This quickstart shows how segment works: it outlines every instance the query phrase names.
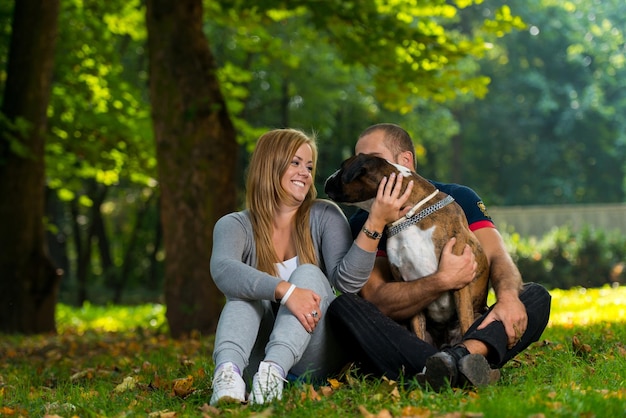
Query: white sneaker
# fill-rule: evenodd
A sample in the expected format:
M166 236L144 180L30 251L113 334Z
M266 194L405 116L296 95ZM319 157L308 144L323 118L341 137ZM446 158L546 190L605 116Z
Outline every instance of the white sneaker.
M260 404L267 403L275 399L281 399L282 397L283 386L286 381L282 376L278 366L269 362L261 362L258 371L253 378L253 382L249 400L251 404Z
M235 371L233 362L227 362L220 366L214 376L212 384L213 392L211 397L210 404L214 406L220 403L240 403L245 402L245 392L246 386L244 381L240 375Z

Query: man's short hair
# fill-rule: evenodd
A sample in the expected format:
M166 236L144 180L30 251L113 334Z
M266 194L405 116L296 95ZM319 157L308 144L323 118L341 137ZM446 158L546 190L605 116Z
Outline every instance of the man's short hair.
M412 153L413 157L413 166L416 167L415 148L412 140L408 132L398 125L390 123L378 123L367 128L359 135L359 139L376 131L381 131L385 134L383 140L385 147L389 149L393 155L395 159L403 152L408 151Z

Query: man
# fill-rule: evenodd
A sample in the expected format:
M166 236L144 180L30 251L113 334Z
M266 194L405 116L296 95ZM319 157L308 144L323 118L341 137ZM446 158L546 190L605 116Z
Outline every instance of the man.
M465 334L461 343L438 352L436 348L418 338L399 322L407 320L423 309L445 292L462 288L473 280L476 267L473 255L468 248L459 256L452 254L452 241L443 249L438 272L418 280L399 283L393 280L385 252L385 236L381 241L375 266L367 283L360 291L360 296L342 295L331 304L328 314L345 344L357 345L355 355L364 370L392 378L423 376L436 391L448 386L461 387L467 384L482 386L492 382L499 373L491 370L501 368L504 364L539 338L547 325L550 309L550 294L542 287L533 283L522 284L521 275L507 251L500 235L479 196L468 187L430 181L440 190L452 196L463 209L471 229L480 242L490 264L490 279L497 301ZM356 153L373 154L415 171L414 146L409 134L397 125L384 123L369 127L360 135L355 148ZM367 212L359 211L350 220L353 233L360 231L367 216Z

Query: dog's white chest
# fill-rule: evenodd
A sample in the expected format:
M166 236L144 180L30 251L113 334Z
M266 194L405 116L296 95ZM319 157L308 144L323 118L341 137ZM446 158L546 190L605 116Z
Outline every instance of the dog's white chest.
M387 239L387 255L393 271L398 272L401 277L395 277L406 281L416 280L437 272L439 260L432 237L435 231L436 225L424 231L416 226L412 226ZM450 292L446 292L438 299L429 305L427 309L428 315L436 322L445 322L454 315L455 309L453 297Z
M407 281L415 280L431 274L437 270L438 264L438 260L432 238L436 226L434 226L426 230L422 230L418 227L412 226L388 238L387 243L387 251L390 264L398 269L402 280Z

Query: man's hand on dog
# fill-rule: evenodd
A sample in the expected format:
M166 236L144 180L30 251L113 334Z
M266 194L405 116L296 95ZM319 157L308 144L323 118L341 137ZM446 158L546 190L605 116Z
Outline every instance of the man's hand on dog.
M474 253L467 243L461 255L457 255L452 252L453 248L456 243L456 238L452 237L445 245L442 250L439 263L438 272L442 281L443 288L446 290L457 290L462 288L472 282L476 274L477 268L477 264Z

